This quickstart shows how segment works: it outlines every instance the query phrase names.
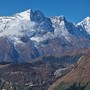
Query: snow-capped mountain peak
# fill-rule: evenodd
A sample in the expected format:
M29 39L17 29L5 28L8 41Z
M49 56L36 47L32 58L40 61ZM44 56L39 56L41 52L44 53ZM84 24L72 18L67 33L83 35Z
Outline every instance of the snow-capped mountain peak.
M1 36L6 37L8 37L14 40L14 42L18 42L15 40L17 40L16 38L20 39L21 37L25 36L31 39L32 35L34 39L32 40L37 41L36 37L37 38L40 38L38 39L42 38L42 36L48 32L53 32L54 30L54 29L50 20L50 19L45 17L43 13L39 10L32 11L30 8L29 10L23 11L25 12L18 13L12 16L10 16L0 17L0 38Z
M82 21L77 24L79 25L85 25L90 24L90 17L89 16L87 17Z
M29 9L25 11L17 14L14 16L20 19L26 20L30 20L30 15L32 11L33 10Z
M77 24L77 26L81 26L81 28L83 28L87 33L88 34L90 35L90 17L86 17L85 19Z
M90 22L90 17L89 16L85 18L84 21L89 22Z
M12 16L6 17L0 17L0 36L11 36L16 38L17 37L22 37L23 35L27 36L28 35L30 39L33 38L34 38L33 40L37 41L36 37L37 38L40 39L41 37L43 41L43 39L44 35L48 37L50 37L46 34L49 32L51 32L52 35L50 35L54 37L58 36L61 37L63 36L65 38L69 38L69 39L73 36L84 36L84 34L82 34L83 30L85 34L85 36L86 36L88 32L90 35L90 17L86 17L82 22L78 23L77 28L74 24L67 21L64 16L54 16L50 18L45 17L43 13L39 10L32 11L31 9L24 11L20 13L18 13ZM79 28L80 30L77 29L78 26L80 26L83 28ZM87 33L85 32L86 29ZM32 36L34 37L31 37Z
M54 16L50 18L45 17L43 13L39 10L32 11L31 9L25 11L23 11L25 12L18 13L12 16L6 16L0 17L0 37L1 43L0 45L2 53L2 55L0 51L0 56L1 56L4 55L3 52L4 51L6 51L5 54L6 55L10 55L8 56L9 57L5 56L6 57L2 59L1 57L0 57L2 61L3 60L6 58L6 59L10 60L10 56L11 58L11 60L30 60L39 56L39 55L54 54L58 52L59 53L64 52L68 50L72 50L77 48L90 47L90 17L85 18L83 21L76 25L72 23L67 21L64 16ZM2 47L5 46L5 48ZM7 50L7 48L8 49L8 53ZM9 46L10 48L7 47ZM28 59L27 57L28 54ZM12 52L11 50L12 48ZM23 56L24 54L24 58ZM16 57L17 55L17 59Z

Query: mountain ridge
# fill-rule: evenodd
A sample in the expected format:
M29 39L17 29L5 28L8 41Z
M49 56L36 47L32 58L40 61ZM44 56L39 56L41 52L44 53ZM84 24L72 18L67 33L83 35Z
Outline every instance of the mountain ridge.
M86 20L84 20L86 24L83 26L82 27L83 20L81 23L77 24L76 25L66 20L64 16L54 16L50 18L46 17L45 16L40 10L37 10L33 11L30 9L23 12L15 14L12 16L7 17L9 16L0 17L0 42L2 42L0 46L1 53L0 54L2 56L4 52L4 56L0 59L2 61L8 59L10 59L10 61L28 61L43 55L53 54L62 53L63 51L63 53L67 52L72 51L79 48L90 48L90 39L89 30L90 30L88 27L90 26L89 23L89 18L88 16ZM8 48L6 52L3 47L4 46ZM27 52L27 56L26 54Z

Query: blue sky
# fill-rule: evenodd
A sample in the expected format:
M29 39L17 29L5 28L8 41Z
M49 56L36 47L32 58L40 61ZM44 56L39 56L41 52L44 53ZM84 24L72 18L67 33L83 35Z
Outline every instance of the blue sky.
M29 9L36 10L36 9L40 9L47 17L52 16L56 16L63 15L67 18L66 19L72 22L79 22L85 18L85 17L90 16L90 0L0 0L0 16L7 16L12 15L19 12Z

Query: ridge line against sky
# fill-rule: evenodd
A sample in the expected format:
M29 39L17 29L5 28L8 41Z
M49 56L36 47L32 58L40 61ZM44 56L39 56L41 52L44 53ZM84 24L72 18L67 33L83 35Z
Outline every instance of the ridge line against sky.
M46 16L48 17L53 16L58 16L62 15L66 17L66 19L72 22L76 22L75 23L82 21L85 17L90 16L90 0L0 0L0 16L10 16L16 13L19 13L28 9L36 10L38 9L42 11L45 15Z

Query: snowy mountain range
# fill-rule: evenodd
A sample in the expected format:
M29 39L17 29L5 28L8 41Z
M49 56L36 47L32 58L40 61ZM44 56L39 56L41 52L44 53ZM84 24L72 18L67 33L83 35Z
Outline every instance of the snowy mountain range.
M90 48L90 17L87 17L82 21L76 24L70 22L66 20L64 16L54 16L49 18L45 17L43 13L39 10L33 11L29 9L29 10L19 13L16 14L12 16L6 16L0 17L0 61L4 61L13 62L13 61L18 62L16 61L23 62L27 62L33 59L43 55L54 54L67 52L73 50L80 48Z

